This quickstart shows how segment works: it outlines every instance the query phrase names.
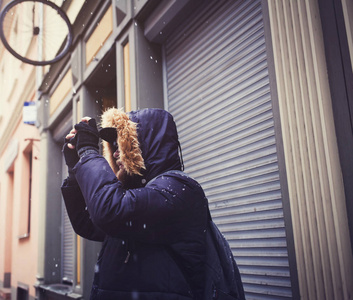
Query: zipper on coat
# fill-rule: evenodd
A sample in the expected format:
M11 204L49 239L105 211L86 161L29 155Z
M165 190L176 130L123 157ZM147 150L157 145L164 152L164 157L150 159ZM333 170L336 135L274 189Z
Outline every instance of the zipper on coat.
M130 251L127 251L127 256L124 262L125 264L128 263L130 256Z

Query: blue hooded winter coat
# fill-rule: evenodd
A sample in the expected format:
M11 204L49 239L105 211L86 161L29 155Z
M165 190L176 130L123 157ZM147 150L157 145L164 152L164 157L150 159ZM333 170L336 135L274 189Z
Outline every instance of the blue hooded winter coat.
M90 299L115 300L137 299L142 300L179 300L202 299L202 293L204 277L205 235L207 220L207 200L201 187L197 182L180 171L181 167L178 151L178 137L174 120L168 112L158 109L147 109L129 113L129 119L138 124L137 132L145 168L141 176L134 176L135 188L125 189L112 170L105 158L98 154L91 153L81 158L74 168L76 181L64 180L62 190L68 214L75 232L84 238L104 242L97 262Z

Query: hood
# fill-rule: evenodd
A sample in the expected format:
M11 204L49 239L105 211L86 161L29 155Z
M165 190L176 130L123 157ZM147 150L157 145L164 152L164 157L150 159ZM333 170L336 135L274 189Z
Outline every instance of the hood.
M113 157L113 151L112 147L107 141L112 141L111 138L116 139L120 153L120 158L128 174L133 176L146 183L161 173L171 170L181 170L181 163L179 155L179 143L176 125L171 114L164 110L160 109L146 109L133 111L128 114L119 109L113 108L106 110L102 115L101 124L102 130L100 131L103 142L103 155L106 159L115 173L119 170ZM116 133L110 129L103 130L107 127L116 128Z

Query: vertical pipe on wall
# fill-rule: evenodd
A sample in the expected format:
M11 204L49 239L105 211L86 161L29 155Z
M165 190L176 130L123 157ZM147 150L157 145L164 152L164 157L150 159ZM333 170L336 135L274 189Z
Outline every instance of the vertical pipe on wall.
M39 196L38 213L39 217L38 224L38 267L36 279L37 279L36 285L42 284L44 283L45 269L45 261L46 257L45 255L46 233L46 226L47 194L47 190L48 186L47 183L48 179L46 166L48 158L48 130L43 130L40 135L40 151L41 155L39 176L41 179L41 187L39 191ZM45 98L40 101L44 102ZM39 293L39 290L36 291Z

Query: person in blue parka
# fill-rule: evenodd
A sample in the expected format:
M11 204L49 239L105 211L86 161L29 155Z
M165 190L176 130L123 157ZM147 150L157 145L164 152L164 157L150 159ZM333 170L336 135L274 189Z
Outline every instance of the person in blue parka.
M104 242L96 266L90 299L115 300L137 299L142 300L178 300L203 299L202 292L204 279L205 235L207 223L207 200L202 189L198 183L181 171L182 165L179 155L179 144L177 131L172 115L161 109L148 109L133 111L128 114L118 109L112 108L102 113L101 128L99 132L94 119L84 118L66 137L63 153L69 169L69 176L64 181L61 189L69 217L75 232L86 239ZM99 154L99 136L103 141L103 156Z

